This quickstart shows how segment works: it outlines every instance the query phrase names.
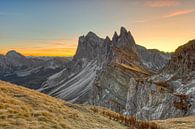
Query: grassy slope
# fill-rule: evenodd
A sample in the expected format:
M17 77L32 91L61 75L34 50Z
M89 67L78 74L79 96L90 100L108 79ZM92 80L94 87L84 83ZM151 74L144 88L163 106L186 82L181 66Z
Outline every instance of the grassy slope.
M61 129L114 129L125 129L126 127L114 121L112 121L107 118L100 115L94 113L88 109L82 106L77 105L73 105L69 103L59 100L38 92L18 86L8 83L0 81L0 128L13 129L25 129L29 128L34 129L40 128L41 129L48 129L52 128Z
M27 128L34 129L92 129L125 129L128 128L118 123L90 110L90 106L85 107L78 105L74 105L52 97L46 95L33 90L14 85L6 82L0 81L0 129L29 129ZM153 121L161 126L166 128L164 129L195 129L195 116L189 116L191 117L178 118L163 120L159 120ZM99 106L99 111L103 110L107 111L107 109L101 108Z
M193 116L186 117L180 118L175 118L164 120L157 120L154 122L158 123L158 124L166 129L195 129L195 115Z

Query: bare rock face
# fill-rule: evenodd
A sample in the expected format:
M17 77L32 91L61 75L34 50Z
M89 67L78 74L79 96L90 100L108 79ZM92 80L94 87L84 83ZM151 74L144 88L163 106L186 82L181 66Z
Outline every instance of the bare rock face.
M0 55L0 65L1 73L0 74L3 74L8 72L12 70L12 68L10 67L12 67L7 61L4 55Z
M102 58L99 56L105 55L106 49L105 51L106 47L103 45L107 45L108 44L104 44L104 40L100 38L95 34L93 32L89 32L86 36L81 36L79 39L78 48L74 59L77 60L82 59L80 58L85 58L89 61L94 59L95 58Z
M137 106L135 102L136 101L138 101L134 99L137 98L137 92L136 91L137 87L137 83L134 78L131 78L129 81L128 85L129 85L127 97L127 99L126 103L127 103L125 108L127 109L125 113L129 115L134 115L134 114L137 110Z
M112 39L112 43L114 47L119 48L125 51L131 51L136 53L136 46L135 41L132 35L131 35L130 31L126 32L128 31L123 27L122 26L120 30L120 34L119 37L115 31L115 33Z
M140 56L137 53L135 42L131 34L126 29L122 27L119 36L115 33L111 41L107 36L105 39L100 38L92 32L90 32L85 36L81 36L79 39L78 48L76 53L72 61L67 68L52 77L50 77L40 90L41 91L53 96L55 96L67 100L78 103L92 103L92 98L94 90L94 85L101 75L102 76L105 70L106 72L109 64L113 67L120 65L120 67L124 67L119 63L122 63L127 66L133 62L135 62L140 65L141 63L138 57Z
M79 45L76 54L73 59L65 69L49 78L39 90L53 96L76 103L92 104L109 108L112 110L128 115L133 115L140 119L163 119L173 117L190 115L195 114L195 83L194 58L194 41L190 41L188 44L178 48L170 61L170 54L165 53L155 50L149 50L136 44L134 39L130 32L129 32L123 27L122 27L119 35L115 32L111 41L108 37L105 39L100 38L90 31L86 36L79 37ZM178 73L182 74L186 76L180 76Z
M33 63L24 56L17 52L13 50L11 51L10 51L6 54L6 58L9 63L14 67L20 67L24 66L28 67Z
M1 71L0 74L3 74L12 72L16 70L16 69L20 69L22 67L27 67L31 64L30 63L26 58L26 57L23 56L15 51L11 50L13 51L9 51L5 56L3 55L0 56L0 67Z
M94 80L95 80L97 76L100 71L108 61L109 56L108 52L109 54L111 47L110 41L107 37L105 40L100 38L95 34L91 32L90 32L85 36L81 36L79 39L78 48L76 53L73 59L65 69L55 75L51 76L44 84L42 88L39 90L50 95L57 97L74 102L79 103L86 103L89 98L91 94L91 90L93 87Z
M146 78L136 79L135 77L136 82L131 80L130 80L128 93L125 113L133 115L141 119L164 119L172 117L177 117L181 116L194 115L195 113L195 73L193 69L193 60L195 49L193 49L195 42L191 41L190 42L178 48L173 54L172 58L168 64L160 73L149 76ZM132 95L136 93L133 97ZM136 89L135 87L136 84Z
M153 71L157 72L164 68L168 63L171 58L171 54L159 51L160 50L152 49L148 49L144 47L137 45L138 51L142 60L143 63L145 67Z
M133 77L145 77L151 74L151 70L146 68L141 57L134 39L130 32L129 32L122 26L119 36L116 31L111 41L107 36L105 39L100 38L96 35L90 31L86 36L80 36L77 51L73 59L65 69L58 73L50 77L39 90L52 96L53 96L76 103L85 103L108 107L118 112L124 112L125 110L128 91L128 87L129 79ZM147 54L147 52L144 53Z
M141 119L162 119L179 116L195 114L195 107L194 100L195 92L194 87L195 73L192 66L193 54L193 45L190 47L182 47L182 51L179 48L179 52L184 54L178 54L178 50L173 54L173 58L169 61L171 55L154 50L149 50L135 44L135 42L131 34L122 27L119 36L116 32L111 40L107 37L106 39L102 39L95 35L94 33L90 32L85 36L80 37L77 52L73 59L67 66L67 67L60 72L50 77L39 90L50 95L75 103L90 104L107 107L115 111L129 115L133 115ZM184 79L182 76L176 76L181 66L183 70L188 70L188 73ZM178 60L178 56L183 55L177 63L175 63L175 54ZM158 73L152 72L154 71L158 71ZM187 58L187 60L182 58ZM190 67L186 66L190 65Z
M169 63L169 64L166 69L168 70L166 71L178 71L176 72L180 75L184 75L187 74L192 71L195 71L195 40L192 40L190 41L186 44L182 46L179 47L172 56L172 60Z

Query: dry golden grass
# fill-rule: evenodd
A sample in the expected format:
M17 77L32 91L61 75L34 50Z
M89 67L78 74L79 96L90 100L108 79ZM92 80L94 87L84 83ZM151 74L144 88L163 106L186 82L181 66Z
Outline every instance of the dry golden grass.
M0 82L0 129L123 129L128 128L123 125L117 122L111 120L101 115L97 114L83 106L78 105L74 105L52 97L46 95L33 90L28 89L8 83L1 81Z
M158 123L161 127L162 126L166 129L195 129L195 115L193 116L179 118L175 118L164 120L157 120L154 122Z
M158 129L162 127L166 129L195 129L195 116L188 117L184 118L179 118L164 120L160 120L151 122L143 121L139 121L132 117L126 117L105 108L99 107L95 108L92 106L88 106L74 105L38 92L33 90L28 89L5 82L1 81L0 82L0 129L129 129L142 129L150 127L152 129ZM160 125L160 127L156 125Z
M89 109L96 113L101 114L106 117L114 121L117 121L129 127L128 129L195 129L195 115L193 116L178 118L174 118L165 120L161 120L145 121L137 120L136 118L128 116L124 116L122 115L105 108L101 107L88 106Z

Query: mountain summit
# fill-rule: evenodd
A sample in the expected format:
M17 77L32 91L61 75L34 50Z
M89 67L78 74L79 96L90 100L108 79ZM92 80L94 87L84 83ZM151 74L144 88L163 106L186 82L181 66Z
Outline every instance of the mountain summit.
M53 58L49 60L43 60L40 58L28 58L21 55L14 51L9 52L6 56L0 55L0 61L1 77L5 80L7 79L12 82L25 84L26 81L28 85L33 84L32 88L36 88L40 91L55 97L75 103L96 105L106 107L114 111L127 115L133 115L140 119L163 119L173 117L185 116L195 114L195 106L194 99L195 93L194 89L195 84L194 57L195 40L190 41L186 44L179 47L173 54L166 53L153 49L148 49L136 44L132 34L123 27L121 27L119 36L116 31L113 36L112 41L108 36L104 39L99 37L95 33L90 32L85 36L81 36L79 39L77 51L72 60L67 62L63 59L57 59Z
M67 67L60 72L50 77L39 90L50 95L75 103L84 103L106 107L118 112L128 115L132 115L142 119L163 119L172 117L189 115L194 114L194 108L195 106L193 102L194 90L193 58L194 48L194 41L190 41L188 44L178 48L174 54L172 54L172 58L170 61L170 54L161 52L153 49L148 49L136 44L134 39L130 32L129 32L123 27L121 27L119 36L116 31L113 36L112 40L108 37L105 39L100 38L94 33L90 32L85 36L81 36L79 39L79 43L76 54L71 62L67 66ZM183 72L187 70L190 76L183 78L177 74L179 70Z
M112 42L113 46L124 50L131 51L135 51L136 47L135 47L136 45L133 37L130 32L131 31L127 32L127 30L123 27L122 26L120 30L120 34L119 37L115 31L115 33L112 39Z
M125 88L128 83L128 78L132 77L145 76L151 74L152 69L147 66L148 61L144 61L141 57L141 53L139 53L138 48L132 35L123 27L121 27L119 36L115 31L112 41L109 37L102 39L92 32L89 32L86 36L82 36L79 38L78 47L75 55L73 59L65 69L58 73L50 77L39 90L52 96L53 96L76 103L86 103L95 104L102 100L96 100L97 94L102 94L99 99L105 99L99 104L108 106L109 97L103 98L101 96L108 94L106 90L110 89L114 90L119 89L116 91L112 91L109 96L111 97L113 96L116 101L121 101L122 105L120 106L124 108L125 104L124 102L126 97ZM105 74L108 79L103 85L107 87L101 87L103 91L98 91L99 86L98 82L100 81ZM169 58L162 58L163 65L165 65ZM150 50L146 50L145 55L149 54ZM155 62L150 62L150 65L155 66ZM159 51L156 55L162 55ZM119 76L126 77L123 79ZM169 55L164 54L165 57ZM113 73L112 77L109 75ZM159 70L160 68L155 67Z
M31 67L29 66L33 64L33 62L32 62L26 58L26 57L19 53L14 50L10 50L12 51L7 52L6 56L7 60L12 66L16 67L20 67L24 66L27 67Z

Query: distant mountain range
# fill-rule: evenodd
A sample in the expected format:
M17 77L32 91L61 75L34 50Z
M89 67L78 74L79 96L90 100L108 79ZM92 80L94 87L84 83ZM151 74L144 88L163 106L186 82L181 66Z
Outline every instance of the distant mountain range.
M6 55L0 55L0 79L6 81L25 86L29 88L36 89L40 88L40 87L44 81L46 81L48 77L62 70L66 65L66 64L69 60L69 59L62 57L26 57L21 54L17 52L12 50L13 51L9 51Z
M163 119L175 117L191 115L195 114L195 44L195 40L190 41L184 45L179 47L174 53L167 53L152 49L146 49L146 48L136 44L132 34L123 27L121 27L119 35L115 32L112 38L107 37L103 39L99 37L94 33L90 32L85 36L81 36L79 39L77 51L72 60L67 60L60 58L59 62L53 59L45 61L45 60L34 58L27 58L12 51L5 56L0 57L1 78L8 81L21 84L27 82L26 86L36 89L49 95L69 101L73 103L88 104L106 107L123 114L135 116L140 119ZM26 78L31 81L25 81ZM30 85L34 83L37 85Z

